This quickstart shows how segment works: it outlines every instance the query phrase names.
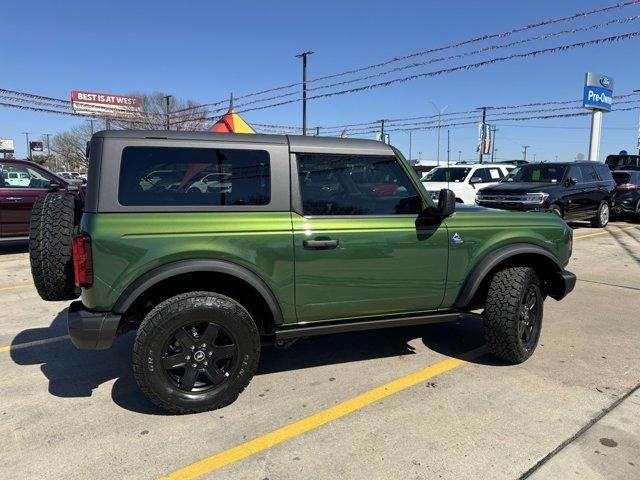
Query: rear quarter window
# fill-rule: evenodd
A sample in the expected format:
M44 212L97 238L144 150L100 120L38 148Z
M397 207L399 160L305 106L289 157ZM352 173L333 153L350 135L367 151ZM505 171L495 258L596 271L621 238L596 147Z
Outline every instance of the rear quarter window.
M269 205L271 194L270 161L268 152L260 150L169 147L127 147L123 150L119 177L118 200L121 205L128 206L200 206Z

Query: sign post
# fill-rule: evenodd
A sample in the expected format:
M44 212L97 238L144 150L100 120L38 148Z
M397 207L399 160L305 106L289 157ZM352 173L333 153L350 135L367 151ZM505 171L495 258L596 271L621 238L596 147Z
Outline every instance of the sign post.
M613 79L609 76L587 71L585 78L585 83L583 91L583 107L592 110L590 139L588 160L597 161L599 157L601 139L602 121L603 112L608 112L612 110L613 96Z

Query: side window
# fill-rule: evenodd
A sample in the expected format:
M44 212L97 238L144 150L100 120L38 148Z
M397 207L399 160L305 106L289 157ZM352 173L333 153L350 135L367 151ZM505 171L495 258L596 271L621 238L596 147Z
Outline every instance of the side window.
M596 174L595 170L592 166L588 165L580 165L580 169L584 182L593 182L598 181L598 178Z
M126 147L123 151L120 169L118 199L121 205L150 206L215 206L238 205L267 205L270 201L270 160L268 152L259 150L165 147Z
M1 164L0 168L2 180L0 182L0 187L11 188L48 188L49 186L50 180L38 171L25 166L18 166L10 164Z
M568 172L567 177L568 178L574 178L576 179L578 183L580 183L584 182L580 168L577 166L571 166Z
M473 179L479 178L482 183L488 182L488 169L483 168L479 168L475 170L474 170L470 177L470 181L473 177Z
M374 215L419 214L422 208L422 200L414 186L394 156L364 156L313 154L297 154L297 160L303 211L303 215Z
M611 179L611 171L608 167L608 166L604 164L600 163L596 164L596 170L600 179L601 180L606 181L610 181Z

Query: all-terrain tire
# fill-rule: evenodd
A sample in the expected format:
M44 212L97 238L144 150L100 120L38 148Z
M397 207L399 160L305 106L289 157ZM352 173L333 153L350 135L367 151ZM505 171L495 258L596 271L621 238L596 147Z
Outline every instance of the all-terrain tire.
M543 297L540 281L535 271L528 267L514 267L501 270L495 273L489 285L484 312L484 326L485 338L490 352L497 357L511 363L522 363L532 355L537 345L541 328L543 312ZM527 341L523 340L522 328L530 322L522 318L525 299L531 296L535 297L536 303L535 318L532 318L534 324Z
M29 247L31 271L35 286L41 298L48 301L55 301L72 300L79 296L75 286L72 255L72 237L77 231L80 216L73 196L65 193L51 192L37 199L33 207L30 220Z
M605 201L601 201L601 202L598 208L596 216L590 220L591 226L599 228L603 228L609 223L610 215L610 208L609 204Z
M152 402L163 409L176 414L196 413L221 408L234 402L240 393L246 388L257 369L260 355L260 337L256 325L248 311L240 304L229 297L212 292L196 291L178 295L161 302L145 317L138 330L133 349L133 372L139 387ZM168 354L167 349L176 349L177 332L186 333L197 345L195 351L187 348L177 353L185 354L186 364L182 367L185 375L190 362L195 362L199 352L211 354L210 350L217 350L216 339L205 347L198 344L203 337L188 333L194 324L201 325L204 321L206 328L211 325L217 326L228 337L235 348L235 354L221 383L190 391L180 388L181 380L176 380L172 370L167 370L164 362L169 355L176 355L175 350ZM205 368L203 358L198 365L198 378L206 381Z

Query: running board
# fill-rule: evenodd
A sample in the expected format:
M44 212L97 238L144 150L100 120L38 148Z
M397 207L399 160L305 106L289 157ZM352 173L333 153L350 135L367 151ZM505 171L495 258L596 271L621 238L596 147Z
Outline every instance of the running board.
M463 314L459 312L449 312L445 313L437 313L417 316L374 319L333 323L304 324L301 326L294 326L286 328L282 328L275 331L276 340L282 340L319 335L376 329L437 323L454 322L463 316L471 316L468 314Z

